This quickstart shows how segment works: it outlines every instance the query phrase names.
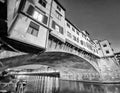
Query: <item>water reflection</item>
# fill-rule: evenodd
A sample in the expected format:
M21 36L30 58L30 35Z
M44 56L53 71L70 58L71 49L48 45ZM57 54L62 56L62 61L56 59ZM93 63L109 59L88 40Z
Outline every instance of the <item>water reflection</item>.
M59 93L120 93L120 84L113 84L115 85L109 84L98 84L84 83L78 82L66 81L62 81L61 79L60 84L60 89Z
M19 78L23 78L27 80L27 87L26 85L25 93L120 93L120 84L113 84L115 85L109 84L97 84L85 83L79 82L69 81L65 81L61 80L57 77L40 76L31 76L25 75L27 76L19 76Z
M27 81L27 87L26 85L25 93L58 93L59 87L59 81L58 77L54 77L42 76L34 76L30 75L32 76L25 75L23 76L18 76L18 78L26 79Z

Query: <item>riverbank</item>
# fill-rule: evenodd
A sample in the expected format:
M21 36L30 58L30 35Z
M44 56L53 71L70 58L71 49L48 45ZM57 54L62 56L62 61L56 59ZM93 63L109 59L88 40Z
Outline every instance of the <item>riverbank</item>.
M61 79L60 77L60 80L65 81L78 82L86 83L90 83L95 84L93 83L98 84L120 84L120 80L118 81L106 81L102 80L104 81L99 81L87 80L73 80Z

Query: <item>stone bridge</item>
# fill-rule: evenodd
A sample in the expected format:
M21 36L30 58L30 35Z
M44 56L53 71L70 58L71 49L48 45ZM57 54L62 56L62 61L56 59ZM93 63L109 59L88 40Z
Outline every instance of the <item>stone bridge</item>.
M18 42L8 39L3 40L3 41L6 45L10 45L7 47L11 46L10 47L13 51L17 51L13 53L8 52L2 53L1 51L0 57L3 58L11 56L15 56L24 54L25 53L21 53L21 51L30 50L31 53L31 51L34 52L34 51L36 52L37 50L37 54L41 54L44 53L42 54L46 53L44 54L48 53L49 55L54 53L55 54L54 57L55 59L56 55L65 55L63 56L62 56L59 58L64 60L64 56L68 55L69 58L69 54L70 55L73 55L71 56L70 57L74 56L72 57L76 56L76 59L79 58L85 61L87 63L85 64L90 64L96 71L96 72L100 73L100 70L98 66L97 60L99 59L98 57L94 55L82 48L80 49L81 48L77 48L73 46L72 46L68 43L63 43L53 38L49 38L46 45L46 49L44 50L40 50L36 49L36 51L35 48L34 47L30 48L32 47L28 47L28 45L24 45L24 50L23 49L23 45L22 45L17 41ZM39 51L41 52L38 52ZM48 59L49 61L49 58Z
M73 46L72 46L68 43L63 43L53 38L49 38L46 45L46 49L44 50L38 50L41 52L38 52L39 51L34 49L36 48L32 47L32 48L27 45L24 46L25 51L26 50L29 50L33 52L34 51L37 51L37 56L38 55L43 55L37 57L41 57L39 61L39 62L42 61L43 63L45 59L45 61L47 60L51 60L51 55L53 59L52 61L56 62L55 61L55 60L58 61L58 59L62 61L61 62L65 59L68 63L66 64L72 64L70 63L69 63L67 58L70 58L71 56L71 61L73 57L73 59L77 59L72 62L80 62L80 63L84 61L87 65L88 63L90 67L94 68L94 71L95 69L97 73L101 73L106 71L107 70L111 71L111 68L113 71L113 67L116 68L118 68L115 60L114 59L114 58L105 59L101 59L98 57L89 52L88 53L85 49L81 48L77 48ZM3 59L6 57L8 57L8 59L12 56L16 56L21 55L21 56L25 54L26 56L26 53L20 52L23 51L24 51L22 46L19 42L15 42L12 40L13 41L8 40L4 42L11 47L10 48L12 47L12 51L13 50L17 52L6 52L2 51L0 55L0 58ZM21 65L25 64L27 63L25 62L26 58L24 58L24 61L22 60L24 62L26 63L24 63L18 65ZM33 61L39 58L36 57L31 61L35 62ZM29 56L27 58L27 60L30 60ZM19 64L20 60L20 57L19 59L18 57L19 61L17 61ZM14 62L13 60L13 63L16 62L15 60ZM16 63L14 64L12 65L18 64L17 63ZM80 60L78 59L82 59L82 61ZM44 54L45 57L43 57ZM29 63L28 63L27 64L31 64ZM28 55L29 55L28 53L27 56ZM16 58L14 59L16 60ZM33 59L33 56L32 57Z

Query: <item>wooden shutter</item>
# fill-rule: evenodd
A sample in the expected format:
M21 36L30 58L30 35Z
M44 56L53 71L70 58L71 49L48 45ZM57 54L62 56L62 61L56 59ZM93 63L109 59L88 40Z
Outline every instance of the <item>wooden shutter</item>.
M32 16L34 11L34 7L31 5L30 5L27 11L27 15L28 14Z
M55 23L56 25L55 21L52 21L52 28L55 29Z
M62 34L64 34L63 29L63 27L59 26L60 30L59 28L60 31L58 31Z
M44 14L43 23L47 25L48 17L45 15Z

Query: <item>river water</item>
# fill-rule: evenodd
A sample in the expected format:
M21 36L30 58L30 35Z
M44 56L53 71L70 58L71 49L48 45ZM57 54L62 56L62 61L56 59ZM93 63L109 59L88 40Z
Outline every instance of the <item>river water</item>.
M99 84L85 83L72 81L68 81L62 80L57 77L40 76L27 76L21 75L23 76L19 76L19 78L23 78L27 80L27 84L25 89L24 92L27 93L120 93L120 84Z

